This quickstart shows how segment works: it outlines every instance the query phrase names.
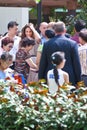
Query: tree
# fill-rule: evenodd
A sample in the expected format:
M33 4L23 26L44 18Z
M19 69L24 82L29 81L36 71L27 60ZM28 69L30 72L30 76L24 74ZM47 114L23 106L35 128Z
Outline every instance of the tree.
M65 22L66 20L66 24L68 31L68 33L73 34L74 22L80 19L84 20L86 23L87 26L87 1L85 0L78 0L79 8L80 8L80 12L78 14L77 13L75 17L74 15L66 16Z
M85 0L78 0L78 2L80 5L81 11L79 15L76 17L79 18L85 20L87 24L87 1Z

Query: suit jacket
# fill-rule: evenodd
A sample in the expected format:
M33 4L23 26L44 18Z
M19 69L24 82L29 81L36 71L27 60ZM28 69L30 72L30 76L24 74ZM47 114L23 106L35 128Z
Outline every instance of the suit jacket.
M51 58L50 58L52 54L53 53L57 51L63 51L65 54L66 62L64 67L63 70L67 72L69 75L70 82L74 85L79 81L81 81L81 69L79 57L78 52L78 47L76 42L68 38L67 38L63 35L58 35L56 36L50 40L45 43L44 44L44 45L41 58L39 69L39 79L47 78L47 73L51 68L52 70L53 66L51 62Z

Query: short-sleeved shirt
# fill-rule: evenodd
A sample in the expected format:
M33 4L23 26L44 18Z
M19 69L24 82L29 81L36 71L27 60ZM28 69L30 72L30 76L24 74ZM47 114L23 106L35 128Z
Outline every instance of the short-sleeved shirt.
M23 50L25 49L19 49L19 50L16 54L15 68L15 71L19 73L19 74L23 74L26 80L29 74L29 72L30 66L27 64L26 59L30 58L30 57L29 53L27 53Z
M83 45L78 48L80 60L82 72L82 75L87 75L87 43Z

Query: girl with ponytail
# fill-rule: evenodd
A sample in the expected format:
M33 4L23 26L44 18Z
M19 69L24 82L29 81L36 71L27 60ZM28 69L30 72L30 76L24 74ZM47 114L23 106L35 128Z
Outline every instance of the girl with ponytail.
M47 75L47 79L49 88L49 92L52 94L53 94L58 91L58 87L62 86L64 83L69 83L69 77L68 73L67 73L61 69L64 67L66 59L65 61L65 59L64 52L56 52L51 55L51 60L54 67L53 69L48 71Z

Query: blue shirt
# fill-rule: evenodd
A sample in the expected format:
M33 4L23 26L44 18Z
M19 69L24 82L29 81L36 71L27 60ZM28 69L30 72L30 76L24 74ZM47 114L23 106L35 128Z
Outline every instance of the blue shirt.
M6 77L6 76L5 72L4 72L0 70L0 79L5 79Z
M41 35L41 44L43 44L47 41L46 37L45 37Z

